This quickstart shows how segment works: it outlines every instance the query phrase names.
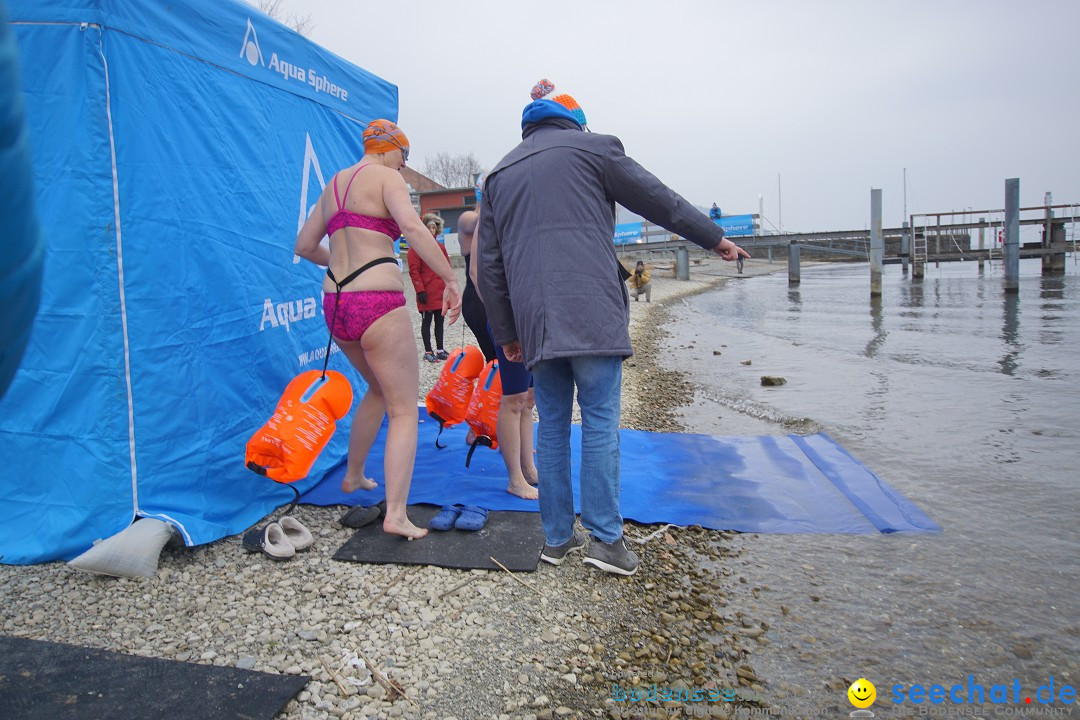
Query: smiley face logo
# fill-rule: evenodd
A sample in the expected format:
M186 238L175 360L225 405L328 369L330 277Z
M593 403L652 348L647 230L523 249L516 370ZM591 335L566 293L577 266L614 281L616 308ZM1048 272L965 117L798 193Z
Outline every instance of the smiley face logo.
M864 678L860 678L849 687L847 692L849 700L854 707L862 709L870 707L876 701L876 689L873 684L868 681Z

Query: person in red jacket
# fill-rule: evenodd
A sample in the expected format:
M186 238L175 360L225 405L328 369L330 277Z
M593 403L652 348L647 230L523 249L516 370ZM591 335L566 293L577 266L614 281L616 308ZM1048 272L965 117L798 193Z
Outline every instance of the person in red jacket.
M410 277L416 293L417 307L422 316L421 334L425 349L424 360L430 362L446 360L449 356L444 349L444 320L441 311L441 301L445 285L443 281L420 257L410 246L407 256ZM429 213L424 215L423 220L431 233L436 239L443 254L449 260L447 251L441 239L444 222L438 215ZM431 340L431 328L433 319L436 348L433 352Z

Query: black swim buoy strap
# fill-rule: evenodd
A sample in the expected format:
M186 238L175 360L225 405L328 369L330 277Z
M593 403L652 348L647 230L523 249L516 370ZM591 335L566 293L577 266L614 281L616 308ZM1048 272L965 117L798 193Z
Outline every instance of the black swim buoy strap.
M285 483L275 480L276 483L287 486L294 494L293 498L290 502L286 510L282 513L280 517L290 514L299 504L300 496L299 490L291 484L286 485ZM249 461L245 464L248 469L261 476L267 476L267 468L259 465L253 461Z
M448 445L440 445L439 440L445 426L445 421L435 413L429 411L429 414L431 417L439 422L439 431L437 436L435 440L435 445L437 449L445 449Z
M470 449L467 454L465 465L468 469L470 464L471 458L477 446L493 447L493 444L490 438L486 436L478 436L475 441L471 444Z
M397 263L397 259L392 257L381 257L367 263L360 268L349 275L343 281L338 282L330 268L327 269L327 277L334 283L336 288L335 295L334 310L330 327L329 338L324 360L324 367L322 373L321 379L325 380L333 339L333 330L336 329L336 318L340 297L341 289L367 270L379 264L386 263Z
M324 367L322 371L321 380L325 381L328 364L333 338L333 331L336 327L336 317L340 295L340 284L338 284L338 288L335 295L334 309L330 329L327 348L325 354L324 363ZM333 282L334 278L328 269L328 274Z

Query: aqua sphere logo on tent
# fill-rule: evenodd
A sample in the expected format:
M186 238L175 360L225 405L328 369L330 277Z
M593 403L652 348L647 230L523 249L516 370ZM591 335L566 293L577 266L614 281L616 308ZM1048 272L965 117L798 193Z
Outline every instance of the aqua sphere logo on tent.
M239 57L246 60L251 66L262 66L280 74L286 81L293 80L310 86L315 92L328 94L345 102L348 102L348 93L346 89L334 83L325 75L310 67L306 69L297 64L281 59L276 52L271 52L269 63L265 60L256 29L250 18L248 18Z
M315 296L279 300L269 296L264 299L260 318L259 328L261 332L269 328L283 328L289 333L293 324L314 318L321 312L321 305ZM317 206L318 199L325 187L326 183L309 133L305 133L305 142L300 191L297 226L297 233L302 228L308 218ZM322 359L325 355L325 348L317 357L314 352L300 354L300 362L301 366L315 359ZM298 264L301 258L293 253L292 264ZM317 186L311 182L312 174L317 182ZM322 243L328 242L325 237Z
M259 65L266 66L255 29L249 17L247 21L247 26L242 47L240 53L240 57L246 59L253 66Z

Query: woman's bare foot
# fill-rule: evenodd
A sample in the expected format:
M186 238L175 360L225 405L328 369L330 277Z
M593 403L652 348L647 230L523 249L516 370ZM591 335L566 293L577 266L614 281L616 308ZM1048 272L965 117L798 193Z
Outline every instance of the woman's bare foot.
M396 520L386 517L383 523L383 529L385 533L404 536L409 540L419 539L428 534L427 528L420 528L414 525L407 517L402 521Z
M362 475L357 479L350 479L347 475L343 480L341 486L342 491L348 494L360 490L372 490L379 485L373 480Z
M537 488L530 484L522 477L511 478L507 488L507 492L528 500L537 500L539 495Z
M528 484L534 487L538 485L538 473L534 465L532 468L522 468L522 473L525 480Z

